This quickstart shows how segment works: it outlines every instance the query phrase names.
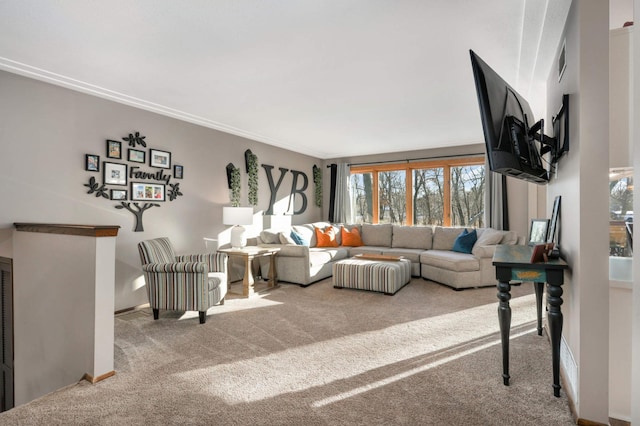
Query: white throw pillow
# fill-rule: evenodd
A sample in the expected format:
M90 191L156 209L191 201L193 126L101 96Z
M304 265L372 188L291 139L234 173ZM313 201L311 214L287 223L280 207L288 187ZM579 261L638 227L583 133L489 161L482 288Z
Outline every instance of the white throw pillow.
M290 231L288 232L279 232L278 236L281 244L296 244L294 240L290 237L291 232Z
M474 245L472 250L472 254L479 257L482 246L487 246L499 244L506 232L497 230L490 228L483 229Z

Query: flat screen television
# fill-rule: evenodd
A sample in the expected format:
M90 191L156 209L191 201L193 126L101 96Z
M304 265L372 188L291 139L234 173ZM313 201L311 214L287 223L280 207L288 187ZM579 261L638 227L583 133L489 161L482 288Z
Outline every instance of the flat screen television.
M538 184L546 184L549 180L552 171L560 156L568 150L568 95L563 95L563 105L558 114L553 120L556 137L552 138L544 135L544 119L536 122L528 102L507 83L474 52L470 50L471 60L484 134L489 167L492 171ZM543 164L543 157L548 151L551 155L548 161L549 171ZM560 132L562 132L562 146L559 148Z

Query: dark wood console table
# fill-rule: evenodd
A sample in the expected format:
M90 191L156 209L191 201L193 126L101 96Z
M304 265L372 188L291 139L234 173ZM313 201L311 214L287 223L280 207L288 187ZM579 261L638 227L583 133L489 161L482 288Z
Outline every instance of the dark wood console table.
M503 377L504 385L509 386L509 339L511 319L511 309L509 303L511 281L519 281L534 282L537 308L538 335L542 335L542 304L543 284L547 282L547 304L548 308L547 319L552 348L553 382L554 395L559 398L561 389L559 376L560 360L560 345L563 323L563 316L561 311L564 277L564 270L569 268L567 264L563 259L551 259L547 262L531 263L532 246L507 245L496 246L493 261L496 271L499 304L498 313L501 335L503 363Z

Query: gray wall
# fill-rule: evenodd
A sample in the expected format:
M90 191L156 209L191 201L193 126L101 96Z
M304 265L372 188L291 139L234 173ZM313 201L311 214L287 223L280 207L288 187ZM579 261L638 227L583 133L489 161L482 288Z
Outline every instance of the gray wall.
M608 2L592 0L572 3L565 27L566 47L566 69L560 83L555 67L548 78L547 109L549 116L558 110L563 92L570 94L570 153L560 160L557 178L553 178L548 186L547 196L548 218L555 197L561 195L561 250L572 270L565 274L563 302L564 324L561 360L567 381L564 388L574 402L578 418L608 424L608 385L609 303L608 250L609 196L608 186L609 150L608 144L609 134L609 33Z
M312 167L322 163L318 159L84 94L6 72L0 72L0 252L0 256L12 257L13 222L66 223L119 225L121 229L117 238L116 263L115 309L120 310L148 302L141 273L137 242L165 235L171 239L178 253L203 252L205 248L203 237L219 238L221 244L228 241L228 228L222 224L222 207L230 205L225 166L231 162L242 170L242 205L247 206L247 176L244 172L244 151L250 148L260 163L275 166L274 179L279 179L278 167L303 171L309 179L309 185L305 193L308 199L306 212L293 218L294 224L321 220L321 209L315 206ZM88 195L84 185L92 175L101 182L103 174L84 171L85 154L99 154L102 160L106 159L106 139L118 140L136 130L146 136L147 147L171 152L173 162L184 166L184 179L170 182L179 182L183 196L172 202L164 202L161 207L148 209L143 216L144 232L134 232L134 216L127 211L115 209L116 202ZM257 213L267 209L270 195L265 172L260 166ZM287 173L278 192L279 207L286 206L292 182L292 173ZM261 227L257 216L257 226L249 231L255 234ZM300 198L296 196L296 209L301 206ZM157 171L147 165L142 170ZM123 141L124 154L128 145Z

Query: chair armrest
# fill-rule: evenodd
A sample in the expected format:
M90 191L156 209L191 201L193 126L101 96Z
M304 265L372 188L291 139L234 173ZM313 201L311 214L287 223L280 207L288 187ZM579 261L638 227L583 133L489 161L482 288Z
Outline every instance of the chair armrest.
M208 265L208 272L214 272L227 273L228 265L228 257L226 253L216 252L217 253L198 254L194 254L180 255L176 257L179 262L202 262Z
M207 264L203 262L179 262L175 263L156 263L146 264L142 266L143 272L160 273L207 273L208 269Z

